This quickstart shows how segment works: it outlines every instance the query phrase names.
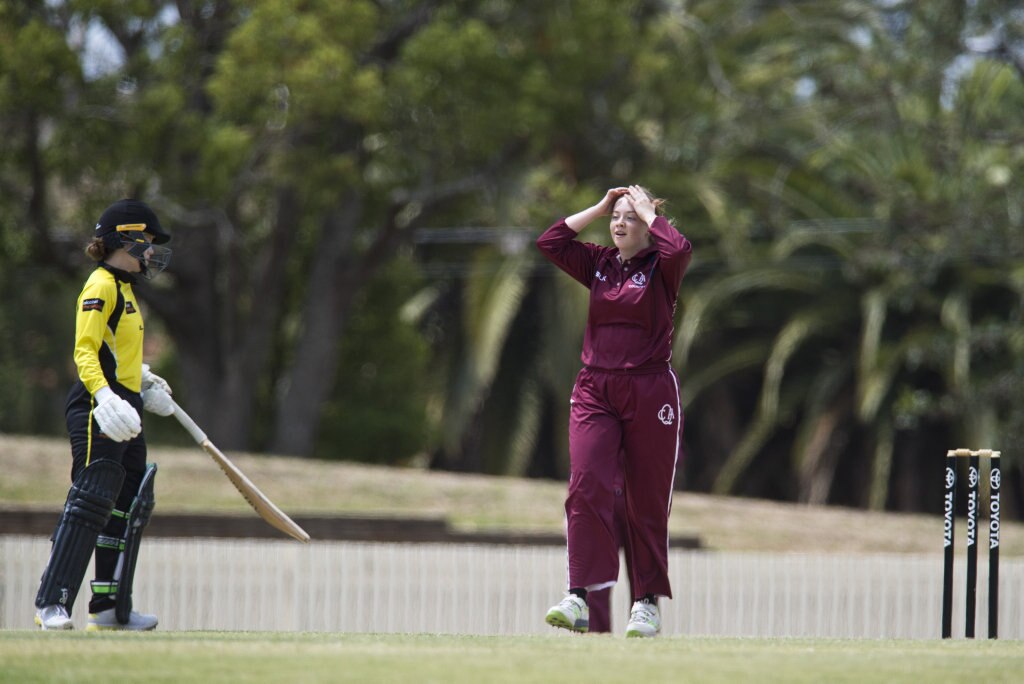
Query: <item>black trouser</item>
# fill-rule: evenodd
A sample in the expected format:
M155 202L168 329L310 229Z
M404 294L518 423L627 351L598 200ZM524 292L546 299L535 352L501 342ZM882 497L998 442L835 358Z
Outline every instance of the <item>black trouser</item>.
M100 429L94 419L90 420L93 407L93 398L79 381L69 392L66 408L66 419L72 454L72 465L71 476L72 482L87 465L100 459L109 459L120 463L125 470L125 478L115 504L115 510L107 525L100 533L103 537L124 538L127 513L137 493L146 467L147 451L143 432L127 442L116 442L101 434ZM97 547L95 554L95 580L105 582L113 580L119 553L118 549ZM110 387L117 394L129 402L139 413L141 418L143 409L141 396L115 384ZM114 600L108 596L93 594L89 604L89 612L93 613L114 607Z

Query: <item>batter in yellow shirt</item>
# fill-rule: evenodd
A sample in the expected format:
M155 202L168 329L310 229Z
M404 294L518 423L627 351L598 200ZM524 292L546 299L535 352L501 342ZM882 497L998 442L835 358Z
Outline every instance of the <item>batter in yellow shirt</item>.
M144 329L143 321L132 287L132 275L101 263L88 279L79 297L77 307L74 358L80 379L89 393L94 395L100 388L117 383L134 393L141 391L141 372Z

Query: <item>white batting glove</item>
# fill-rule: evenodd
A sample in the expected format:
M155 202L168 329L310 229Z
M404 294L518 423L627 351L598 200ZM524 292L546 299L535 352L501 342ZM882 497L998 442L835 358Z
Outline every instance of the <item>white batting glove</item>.
M144 391L154 387L161 389L169 395L173 394L170 386L166 380L150 371L150 366L144 363L142 366L142 378L141 389Z
M143 405L145 410L161 416L169 416L173 414L175 409L173 401L167 391L155 385L142 392Z
M141 419L138 413L130 403L117 395L108 387L102 387L95 395L97 404L93 411L93 415L102 432L111 439L117 442L122 442L133 438L141 432Z

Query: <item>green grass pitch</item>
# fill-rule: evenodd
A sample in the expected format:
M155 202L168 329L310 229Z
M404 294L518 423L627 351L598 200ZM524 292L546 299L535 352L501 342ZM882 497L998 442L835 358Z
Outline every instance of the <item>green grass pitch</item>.
M868 682L1017 682L1024 671L1024 641L931 641L717 638L674 637L651 640L627 640L619 635L576 636L557 632L540 636L506 636L233 632L157 632L137 634L51 633L0 630L0 682L179 682L584 682L590 684L610 682L847 682L861 684Z

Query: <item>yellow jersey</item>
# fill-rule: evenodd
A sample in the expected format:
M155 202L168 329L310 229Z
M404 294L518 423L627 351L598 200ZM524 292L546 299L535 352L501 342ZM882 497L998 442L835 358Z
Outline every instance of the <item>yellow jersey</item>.
M132 288L132 275L101 263L86 281L77 303L74 359L80 379L90 394L94 395L100 389L116 382L133 392L141 392L141 381L144 328L142 316Z

